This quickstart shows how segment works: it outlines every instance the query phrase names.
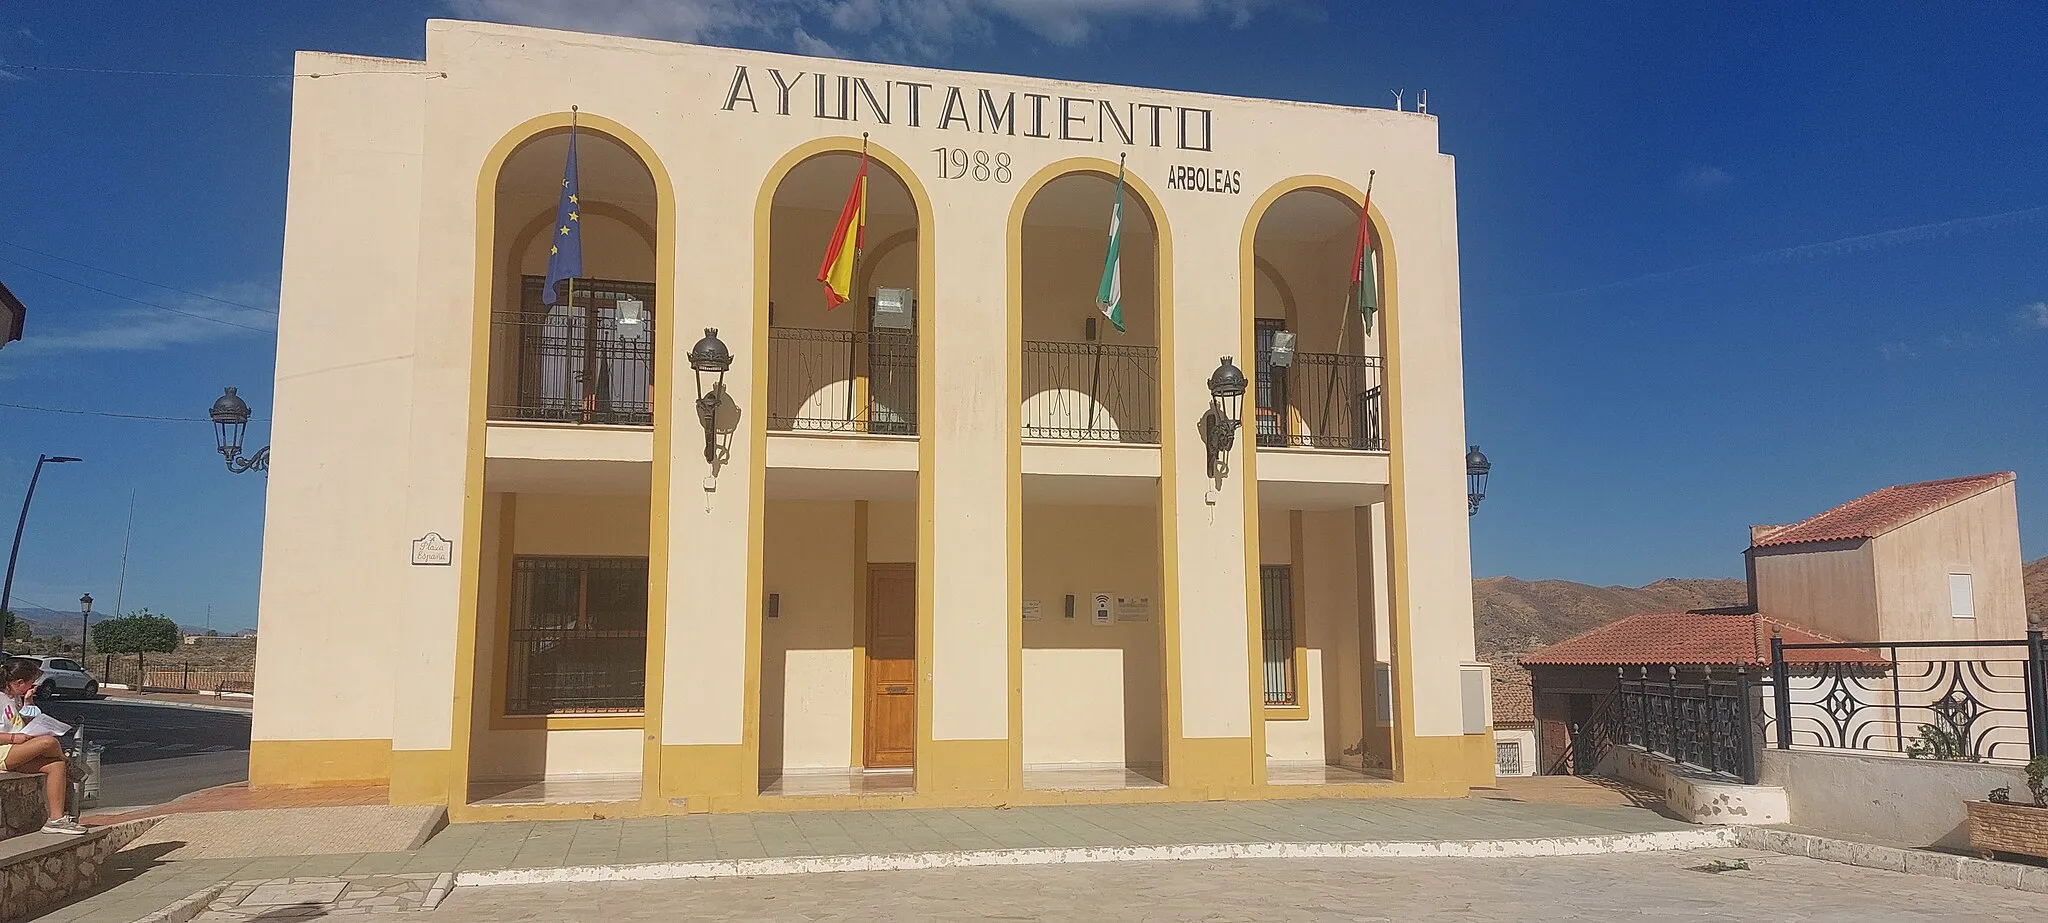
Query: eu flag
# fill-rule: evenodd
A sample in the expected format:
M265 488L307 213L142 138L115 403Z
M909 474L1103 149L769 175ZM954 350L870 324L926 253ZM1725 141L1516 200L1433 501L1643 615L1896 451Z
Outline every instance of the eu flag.
M556 305L558 284L564 280L582 276L579 200L576 143L576 130L572 125L557 212L543 292L543 304Z

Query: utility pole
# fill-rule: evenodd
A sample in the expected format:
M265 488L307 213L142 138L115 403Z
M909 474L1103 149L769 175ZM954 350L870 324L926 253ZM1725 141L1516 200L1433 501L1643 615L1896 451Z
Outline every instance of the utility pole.
M59 463L78 462L80 458L65 456L51 456L39 454L35 468L23 502L6 570L4 582L0 582L0 612L11 612L11 590L16 564L27 517L41 471L46 463Z
M125 585L125 572L132 536L133 517L136 497L136 492L131 489L131 502L120 565L119 576L117 583L117 595L114 616L118 619L123 613L122 604Z

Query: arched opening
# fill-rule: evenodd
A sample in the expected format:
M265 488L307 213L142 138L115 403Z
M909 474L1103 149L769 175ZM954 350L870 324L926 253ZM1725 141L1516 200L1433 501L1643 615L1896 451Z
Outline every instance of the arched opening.
M1260 218L1254 241L1254 284L1256 416L1255 435L1261 448L1300 447L1384 451L1383 398L1377 255L1367 284L1374 288L1368 301L1374 308L1370 330L1351 279L1360 221L1358 204L1337 191L1313 187L1290 191L1276 199Z
M651 465L553 457L486 458L480 548L475 678L470 719L469 801L483 805L570 801L633 802L641 797L651 575ZM662 197L649 164L623 139L589 125L572 132L566 125L528 137L506 157L494 181L489 222L477 231L490 239L488 420L504 428L653 427L655 416L656 325L660 322L659 262ZM554 256L571 234L580 246L580 268ZM550 273L563 274L550 299L546 286ZM575 170L568 170L573 135Z
M759 792L765 796L913 792L919 697L928 693L917 671L918 629L918 477L916 470L843 470L771 463L762 518L762 622L759 673ZM864 158L858 150L828 150L802 159L776 181L768 211L767 439L813 451L840 440L914 441L919 435L919 312L925 309L921 200L890 164L900 162L877 148L866 160L866 223L844 302L833 306L819 275Z
M1021 242L1023 438L1156 445L1160 442L1158 267L1156 226L1146 200L1128 187L1122 189L1119 239L1121 332L1099 305L1113 211L1119 200L1118 176L1090 170L1073 172L1055 178L1036 192L1024 213Z
M1088 445L1072 452L1077 464L1022 473L1021 547L1022 613L1018 730L1025 788L1041 790L1114 790L1162 786L1165 778L1166 689L1161 624L1157 609L1163 576L1157 478L1105 479L1078 473L1106 453L1147 452L1160 443L1161 234L1146 195L1134 183L1120 188L1113 166L1107 172L1085 169L1052 177L1026 202L1018 231L1021 439L1030 443ZM1114 211L1121 202L1115 242L1121 331L1101 305Z
M863 160L858 152L836 151L811 156L789 172L775 190L770 216L769 430L911 436L917 435L918 212L903 180L878 160L868 159L866 227L854 267L849 301L832 308L817 274Z
M1259 513L1260 626L1267 782L1274 784L1354 783L1385 776L1391 755L1391 652L1378 626L1386 624L1384 504L1370 496L1332 498L1261 489ZM1256 351L1248 374L1254 379L1256 422L1248 421L1260 452L1294 450L1384 451L1381 270L1378 251L1369 251L1364 298L1353 281L1361 218L1360 203L1344 190L1306 185L1280 194L1256 219L1248 266Z

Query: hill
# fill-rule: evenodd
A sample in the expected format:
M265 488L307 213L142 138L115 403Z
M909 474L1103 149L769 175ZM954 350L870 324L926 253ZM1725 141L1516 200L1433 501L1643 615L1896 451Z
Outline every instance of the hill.
M2048 555L2026 564L2023 569L2026 603L2030 624L2038 626L2048 625Z
M1636 613L1741 605L1747 601L1746 583L1736 579L1663 578L1641 587L1596 586L1561 580L1524 580L1510 576L1474 580L1475 628L1478 648L1483 660L1490 654L1516 653L1549 644Z

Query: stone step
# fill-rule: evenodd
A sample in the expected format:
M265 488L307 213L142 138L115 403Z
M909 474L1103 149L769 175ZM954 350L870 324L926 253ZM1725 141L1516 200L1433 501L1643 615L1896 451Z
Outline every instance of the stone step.
M28 919L95 889L105 861L157 823L156 818L97 828L86 834L74 836L37 832L22 834L0 842L0 921Z
M0 840L7 840L38 831L47 818L47 810L43 792L43 775L0 771Z

